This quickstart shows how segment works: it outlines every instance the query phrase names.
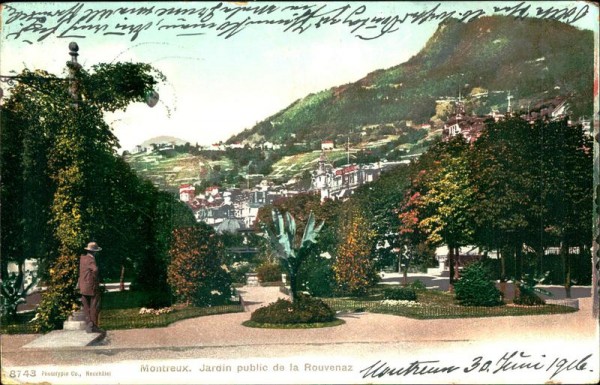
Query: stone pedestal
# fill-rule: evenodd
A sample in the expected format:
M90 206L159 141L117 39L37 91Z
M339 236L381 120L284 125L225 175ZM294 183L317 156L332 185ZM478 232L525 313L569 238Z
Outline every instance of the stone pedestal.
M259 282L258 278L257 273L246 273L246 285L249 286L259 286Z
M43 349L54 350L64 348L84 347L93 345L101 341L106 335L102 333L87 333L83 330L55 330L47 334L42 335L31 342L22 347L26 349Z
M80 310L75 312L70 316L69 315L68 320L63 323L63 330L85 330L86 328L85 315L82 313L84 312Z

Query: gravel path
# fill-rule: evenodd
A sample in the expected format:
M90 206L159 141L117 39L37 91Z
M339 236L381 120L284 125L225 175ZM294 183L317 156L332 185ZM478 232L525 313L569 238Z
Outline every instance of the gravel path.
M144 359L198 357L226 358L255 356L259 357L280 356L298 354L337 354L350 352L358 346L365 351L429 348L446 344L461 344L515 341L530 341L534 343L551 340L594 341L598 335L598 324L591 316L591 298L580 298L580 311L567 314L507 317L429 320L417 320L391 315L363 313L350 313L339 316L347 323L331 328L285 330L248 328L241 325L243 321L249 319L251 311L285 296L275 287L244 287L239 290L247 311L240 313L208 316L180 321L164 328L121 330L109 331L106 339L102 345L77 349L62 349L58 351L39 350L29 351L20 347L34 339L36 335L2 335L2 361L19 365L34 364L80 364L88 362L92 353L95 362L113 362L131 359Z

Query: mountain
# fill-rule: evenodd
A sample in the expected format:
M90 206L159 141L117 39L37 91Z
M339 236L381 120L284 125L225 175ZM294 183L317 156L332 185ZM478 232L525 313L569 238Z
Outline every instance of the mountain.
M441 24L422 50L406 62L391 68L377 70L355 82L308 95L254 126L230 138L227 143L268 141L280 143L302 142L315 144L322 140L350 141L356 143L368 139L375 140L387 135L404 137L427 122L433 130L440 127L454 106L448 101L460 95L465 98L467 113L485 114L496 108L505 113L508 95L515 110L526 111L548 100L567 97L573 116L590 116L592 112L593 88L593 32L579 29L557 21L531 18L520 20L503 16L489 16L465 24L452 18ZM389 47L399 50L403 47Z

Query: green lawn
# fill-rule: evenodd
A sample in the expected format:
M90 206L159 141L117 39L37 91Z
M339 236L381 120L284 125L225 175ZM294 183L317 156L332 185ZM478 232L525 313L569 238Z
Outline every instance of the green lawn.
M322 298L331 308L337 311L364 311L402 316L418 319L470 318L475 317L515 316L549 314L570 313L578 310L567 306L551 305L520 307L515 307L507 305L492 307L482 307L462 306L456 302L453 295L447 292L435 290L417 290L417 303L408 304L387 305L382 303L383 295L376 289L370 296L359 298Z
M109 330L164 327L181 320L210 315L243 312L243 307L238 302L219 306L207 307L184 306L180 305L174 306L171 312L159 315L149 314L139 314L142 307L150 307L149 303L156 300L160 294L154 293L130 291L108 292L103 294L101 308L99 324L102 329ZM5 334L28 334L35 333L35 324L30 322L34 316L34 311L18 315L16 320L9 322L3 318L0 323L0 333ZM161 306L152 306L156 308Z
M100 327L106 330L129 329L164 327L174 322L186 319L210 315L243 312L243 307L239 304L226 305L202 308L193 306L179 307L174 308L172 312L158 315L148 314L139 314L139 308L121 309L111 309L100 312Z

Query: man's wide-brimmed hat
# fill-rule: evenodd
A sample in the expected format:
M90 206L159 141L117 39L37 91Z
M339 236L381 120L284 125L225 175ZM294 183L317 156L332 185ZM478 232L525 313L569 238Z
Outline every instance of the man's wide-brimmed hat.
M96 242L90 242L84 250L91 251L100 251L102 250L101 246L100 248Z

